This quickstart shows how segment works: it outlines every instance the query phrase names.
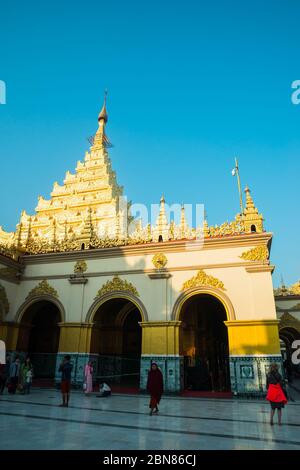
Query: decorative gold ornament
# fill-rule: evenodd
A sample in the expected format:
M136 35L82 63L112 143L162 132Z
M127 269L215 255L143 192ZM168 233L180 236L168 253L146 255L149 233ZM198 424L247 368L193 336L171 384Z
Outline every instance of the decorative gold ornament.
M281 316L279 324L279 329L288 328L292 328L299 332L300 334L300 321L294 317L294 316L289 313L286 312Z
M5 278L9 280L16 280L18 277L19 272L17 269L9 267L5 268L0 268L0 276L1 278Z
M81 274L87 271L88 267L86 262L82 260L83 261L77 261L75 264L74 269L74 273Z
M274 295L277 296L287 296L300 295L300 279L299 281L289 287L286 287L284 284L278 288L274 289Z
M58 294L56 290L51 286L50 285L47 280L43 280L34 288L30 291L26 298L27 299L30 297L44 295L50 295L50 296L58 298Z
M2 305L5 313L7 314L9 311L9 304L5 288L0 284L0 305Z
M269 251L266 245L261 245L242 253L241 257L240 258L251 261L261 261L266 262L269 258Z
M207 275L203 270L199 270L197 274L189 280L185 282L184 283L181 290L183 291L191 288L205 286L210 286L218 288L224 290L226 290L222 281L210 275Z
M152 259L152 262L156 269L162 269L166 266L167 262L167 257L162 253L158 253L154 255Z
M102 296L107 293L115 291L127 291L132 293L136 296L140 296L137 290L132 283L129 282L120 278L118 275L114 276L112 280L106 282L101 288L98 292L96 298Z
M292 285L290 289L292 294L295 295L300 295L300 279L299 281Z

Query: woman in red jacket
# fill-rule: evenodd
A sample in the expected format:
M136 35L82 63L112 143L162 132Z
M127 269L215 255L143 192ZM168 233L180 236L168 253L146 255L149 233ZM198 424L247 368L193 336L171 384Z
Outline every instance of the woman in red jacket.
M278 371L278 367L276 363L272 363L270 367L270 371L267 375L267 395L266 399L270 401L271 409L270 424L273 425L273 417L277 408L278 414L278 424L281 425L282 409L287 402L287 399L284 393L283 388L283 383L281 375Z
M158 405L160 401L163 391L163 377L162 373L154 361L151 365L151 369L148 373L147 389L149 392L151 397L149 406L150 408L150 415L158 412Z

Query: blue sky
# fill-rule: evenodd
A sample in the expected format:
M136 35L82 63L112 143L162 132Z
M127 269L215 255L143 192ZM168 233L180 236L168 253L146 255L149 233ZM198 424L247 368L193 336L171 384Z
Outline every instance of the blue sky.
M7 89L7 105L0 105L0 153L1 157L0 224L7 230L14 230L22 209L32 213L37 203L38 194L48 198L54 181L62 183L66 170L72 171L89 146L87 139L97 129L97 116L103 100L103 89L109 89L107 133L114 146L110 153L119 184L124 185L126 194L133 202L156 203L163 192L168 203L205 203L210 225L233 219L240 208L235 180L231 175L235 155L239 157L242 185L249 184L255 202L265 217L266 228L274 233L272 261L276 266L274 285L279 284L281 272L287 285L300 279L299 214L299 197L300 107L291 103L291 83L300 78L299 46L300 42L300 5L297 0L279 1L162 1L110 1L54 2L1 2L0 79L5 81Z

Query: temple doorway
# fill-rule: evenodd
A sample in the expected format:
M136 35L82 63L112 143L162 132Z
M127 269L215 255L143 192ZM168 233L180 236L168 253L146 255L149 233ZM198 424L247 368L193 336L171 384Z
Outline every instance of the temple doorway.
M108 300L98 308L93 319L94 326L93 327L91 341L91 354L99 354L97 377L98 382L105 381L115 386L119 386L123 388L131 388L138 389L140 381L140 364L142 335L140 323L142 319L141 313L134 303L127 299L118 298Z
M180 344L181 353L184 357L184 389L192 391L215 392L230 392L229 358L228 335L226 326L224 323L227 319L226 311L222 303L218 299L211 295L205 294L196 294L186 300L181 309L180 316L181 323Z
M58 351L60 332L59 323L61 320L61 315L58 307L50 301L42 300L34 303L27 308L24 313L21 320L17 346L17 350L25 355L30 357L33 365L35 378L47 378L51 379L55 377L56 357Z

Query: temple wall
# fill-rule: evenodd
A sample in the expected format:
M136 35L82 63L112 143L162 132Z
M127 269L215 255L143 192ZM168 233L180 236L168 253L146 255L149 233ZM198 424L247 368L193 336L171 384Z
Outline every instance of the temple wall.
M172 249L172 244L159 244L134 250L129 248L119 251L119 256L115 256L116 251L104 257L105 251L91 251L66 254L46 255L25 258L26 265L21 283L12 285L5 281L0 281L5 286L10 305L9 313L5 317L5 322L12 324L4 327L11 329L10 344L12 350L16 344L17 331L22 309L31 298L30 293L42 281L46 279L63 307L65 316L60 326L61 330L59 350L61 354L68 352L80 355L82 362L90 353L92 318L90 309L93 304L99 290L116 275L130 283L138 292L137 299L143 304L147 317L143 319L142 330L141 389L145 386L146 374L149 362L152 357L160 361L168 382L169 391L178 392L182 387L182 376L183 360L179 348L180 310L176 311L176 303L183 293L182 288L184 283L196 276L199 270L221 282L225 286L198 286L203 292L218 296L224 304L228 314L226 325L228 329L232 389L237 393L262 392L264 385L266 369L261 369L262 362L266 366L274 360L280 361L280 348L271 273L272 269L267 261L248 261L241 258L242 253L256 247L257 243L242 242L236 246L231 246L225 240L213 247L202 249L191 244L181 244L179 249ZM85 280L74 283L74 266L76 261L85 259L88 269L81 277ZM152 262L153 254L163 252L167 258L166 270L161 271L155 269Z

